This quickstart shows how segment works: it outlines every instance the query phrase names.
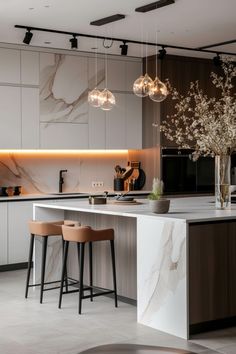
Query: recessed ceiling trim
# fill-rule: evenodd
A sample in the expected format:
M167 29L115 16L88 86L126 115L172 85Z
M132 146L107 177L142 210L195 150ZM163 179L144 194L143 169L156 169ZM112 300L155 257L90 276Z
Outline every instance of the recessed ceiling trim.
M97 20L90 22L90 25L99 26L100 26L113 22L120 20L125 18L125 15L121 14L117 14L107 17Z
M175 0L160 0L155 2L136 8L135 11L137 12L141 12L143 13L151 11L168 5L175 3Z

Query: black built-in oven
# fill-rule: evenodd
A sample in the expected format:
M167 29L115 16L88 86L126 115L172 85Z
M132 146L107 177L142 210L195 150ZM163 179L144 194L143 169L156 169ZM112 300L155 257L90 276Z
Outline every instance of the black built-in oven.
M161 152L162 172L162 179L164 183L164 190L165 194L178 194L191 193L214 192L214 158L210 157L200 157L197 161L193 161L192 157L193 149L163 148L162 148Z

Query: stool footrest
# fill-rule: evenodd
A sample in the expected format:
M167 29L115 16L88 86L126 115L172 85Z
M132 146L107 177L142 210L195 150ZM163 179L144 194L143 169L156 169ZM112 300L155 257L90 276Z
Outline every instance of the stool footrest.
M109 291L105 291L97 293L93 293L92 297L102 296L102 295L104 296L105 295L114 293L114 289L113 291L111 290ZM85 295L81 297L83 298L81 299L91 298L91 295Z

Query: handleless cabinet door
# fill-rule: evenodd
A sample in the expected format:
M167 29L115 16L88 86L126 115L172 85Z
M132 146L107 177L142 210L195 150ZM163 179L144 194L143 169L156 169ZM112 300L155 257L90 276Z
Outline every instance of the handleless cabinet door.
M133 84L136 79L142 75L142 62L128 61L126 63L126 91L131 92L133 92Z
M2 132L0 142L0 148L5 149L14 149L21 148L21 91L20 87L0 86L0 112L1 117L0 122L0 131Z
M92 149L105 149L106 147L106 115L105 111L102 110L97 108L91 107L89 107L89 148Z
M126 94L126 140L127 140L126 144L126 148L129 149L142 149L142 98L138 97L133 94Z
M20 84L20 50L8 49L4 48L0 48L0 64L1 62L0 69L0 83L16 84Z
M126 80L125 76L126 70L126 65L125 61L119 60L108 60L107 63L107 88L110 90L125 91L126 89Z
M38 149L39 147L39 88L24 88L23 86L22 91L22 149Z
M33 201L26 201L24 202L9 202L8 205L8 253L9 257L8 262L10 264L16 263L27 262L28 257L29 243L30 240L28 226L28 221L33 219Z
M25 51L21 51L21 82L22 84L31 85L39 85L39 52Z
M116 104L112 109L112 110L107 112L106 115L106 148L109 149L126 149L126 109L125 104L126 106L126 101L125 94L120 94L116 93L115 96L116 100Z
M7 224L7 203L1 203L0 206L0 265L4 265L8 263L8 256L7 239L8 235Z

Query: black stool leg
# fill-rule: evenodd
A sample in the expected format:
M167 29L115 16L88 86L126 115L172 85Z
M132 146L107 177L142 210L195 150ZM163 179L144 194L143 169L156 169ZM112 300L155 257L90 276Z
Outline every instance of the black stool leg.
M68 282L67 269L67 265L65 269L65 274L64 281L66 289L66 292L68 292ZM65 242L62 236L62 263L63 265L64 255L64 250Z
M27 278L26 282L25 297L26 299L28 296L29 282L30 280L31 268L33 253L34 241L35 235L33 234L31 234L30 241L29 255L28 259L28 263Z
M82 307L83 289L83 281L84 263L84 253L85 243L81 243L80 246L80 269L79 286L79 314L81 314Z
M42 256L41 273L41 281L40 298L40 302L42 305L43 297L44 286L45 272L46 262L47 246L48 236L43 236Z
M92 250L92 242L89 242L89 269L90 285L91 287L90 292L91 298L90 296L90 301L93 301L93 288L92 290L93 282L93 267Z
M63 293L63 284L64 284L66 268L67 260L68 253L69 241L65 241L64 244L64 253L62 269L61 279L60 290L59 301L58 308L61 308L62 297Z
M113 277L114 291L115 307L117 307L118 306L117 301L117 290L116 277L116 273L115 258L114 241L115 240L110 240L111 254L112 261Z

